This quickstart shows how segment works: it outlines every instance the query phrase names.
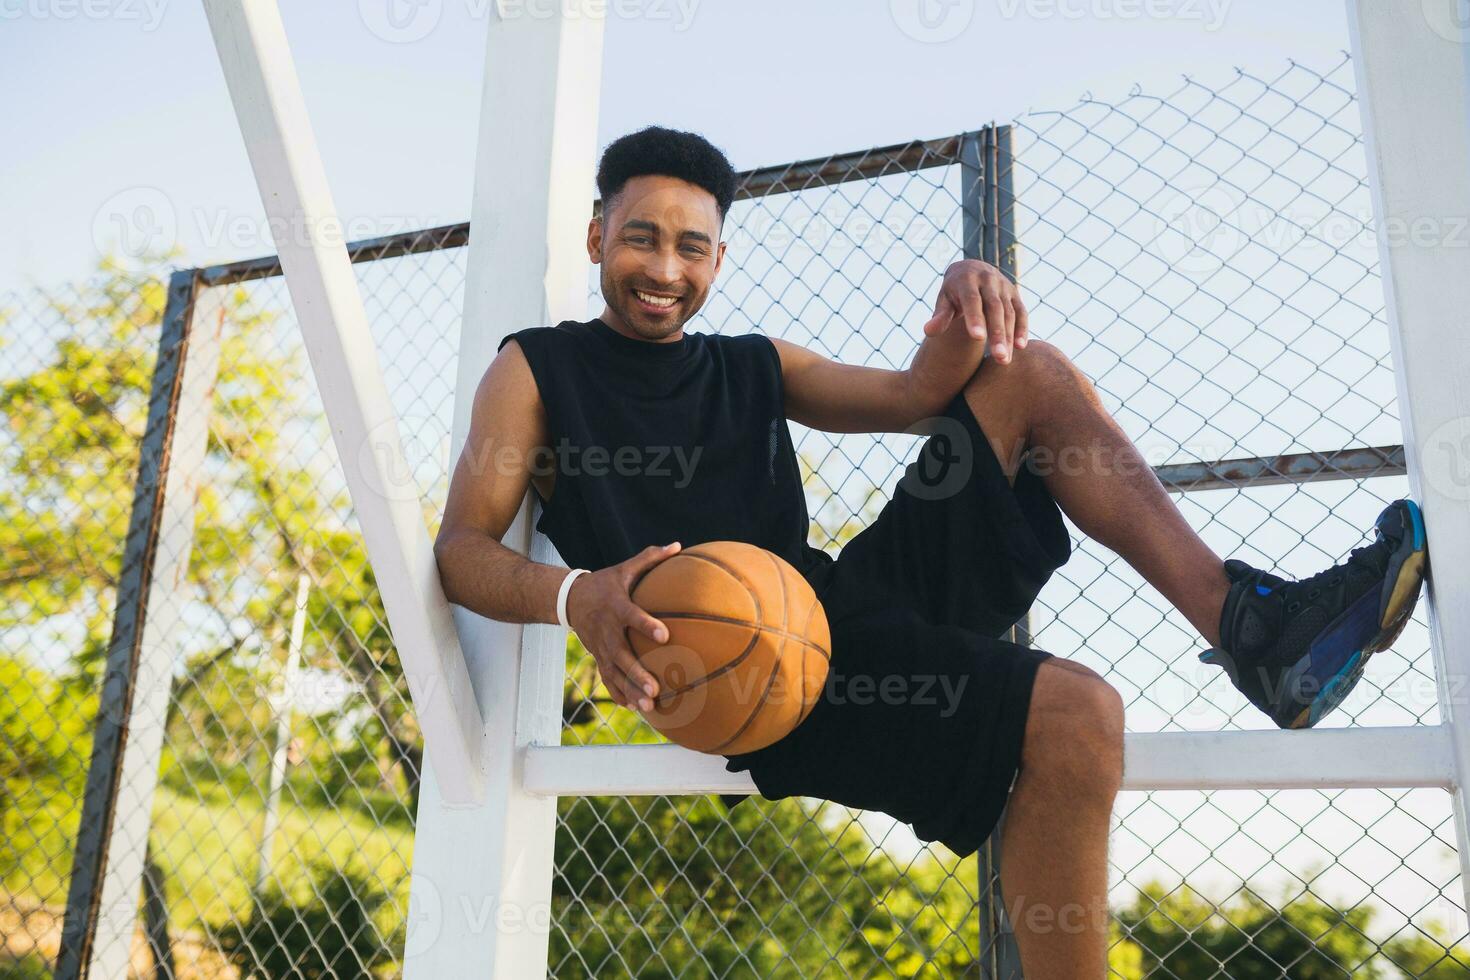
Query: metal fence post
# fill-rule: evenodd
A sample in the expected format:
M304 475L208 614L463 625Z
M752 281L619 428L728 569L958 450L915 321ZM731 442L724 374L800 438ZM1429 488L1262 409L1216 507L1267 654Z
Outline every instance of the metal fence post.
M980 259L995 266L1016 281L1016 256L1011 127L991 125L963 135L960 156L963 257ZM978 853L980 975L987 978L1021 978L1019 952L1005 913L999 879L1000 841L1004 818ZM1030 644L1030 613L1009 632L1011 643Z

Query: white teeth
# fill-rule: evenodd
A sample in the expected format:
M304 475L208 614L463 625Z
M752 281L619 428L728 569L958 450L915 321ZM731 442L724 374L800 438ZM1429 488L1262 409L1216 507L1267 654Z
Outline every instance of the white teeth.
M674 305L677 300L676 298L657 297L635 290L635 294L641 300L654 306L667 307Z

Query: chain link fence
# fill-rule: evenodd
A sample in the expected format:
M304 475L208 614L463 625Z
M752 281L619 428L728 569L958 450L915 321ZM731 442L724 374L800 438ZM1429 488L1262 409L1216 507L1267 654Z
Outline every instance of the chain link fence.
M964 255L984 256L1019 276L1034 332L1070 354L1215 550L1302 576L1345 556L1384 503L1407 492L1351 71L1346 61L1319 72L1303 66L1027 115L1010 126L750 172L726 223L729 262L694 329L779 336L849 363L902 368L913 354L944 268ZM138 976L394 976L414 926L408 891L421 756L420 734L279 267L267 259L190 273L222 325L187 575L163 584L179 618L156 792L138 846L146 852L131 970ZM58 960L73 871L106 660L116 641L128 534L170 290L154 264L138 260L63 290L0 295L0 412L14 437L0 445L4 522L0 574L2 961L19 976L47 976ZM560 799L548 970L554 977L835 976L1007 976L1016 968L985 851L961 861L888 818L815 800L748 801L728 811L716 796ZM1440 790L1124 792L1114 815L1112 968L1118 977L1451 977L1470 971L1450 799ZM1094 667L1125 695L1132 732L1265 727L1217 671L1197 665L1200 638L1130 567L1073 530L1075 555L1046 588L1026 624L1035 645ZM357 245L355 266L431 534L446 496L467 229L461 225ZM877 514L918 443L917 435L829 435L792 424L813 520L810 542L833 553ZM1422 611L1328 724L1373 726L1439 723L1433 670ZM587 653L568 638L563 745L658 742L639 716L611 704ZM592 269L588 316L601 311Z

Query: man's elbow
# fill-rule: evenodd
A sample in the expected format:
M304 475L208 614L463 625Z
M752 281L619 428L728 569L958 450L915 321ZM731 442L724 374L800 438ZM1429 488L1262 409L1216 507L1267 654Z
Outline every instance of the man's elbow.
M442 590L450 603L458 603L454 586L456 577L453 573L454 567L450 556L459 532L441 528L433 543L433 550Z

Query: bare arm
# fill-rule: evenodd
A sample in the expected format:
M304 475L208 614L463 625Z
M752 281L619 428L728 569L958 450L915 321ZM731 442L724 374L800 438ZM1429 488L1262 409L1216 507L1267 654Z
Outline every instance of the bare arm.
M520 507L534 471L550 441L544 408L533 374L518 343L510 342L501 350L480 382L474 398L469 436L451 479L443 522L433 547L447 600L493 620L518 623L556 623L555 599L569 570L532 561L500 543ZM567 598L567 620L596 662L605 685L616 704L652 710L659 689L657 679L639 663L625 632L635 628L661 644L669 639L666 626L631 601L628 590L639 574L678 551L678 543L661 547L650 546L625 561L574 579Z
M555 599L567 569L534 562L500 543L526 496L536 451L548 443L544 409L531 370L518 344L513 341L502 348L480 381L473 403L469 435L450 481L443 521L433 547L447 600L493 620L516 623L556 623Z
M811 428L832 432L901 432L924 415L906 371L881 369L840 363L779 338L771 338L780 356L787 417Z

